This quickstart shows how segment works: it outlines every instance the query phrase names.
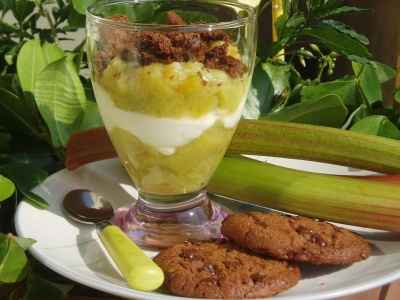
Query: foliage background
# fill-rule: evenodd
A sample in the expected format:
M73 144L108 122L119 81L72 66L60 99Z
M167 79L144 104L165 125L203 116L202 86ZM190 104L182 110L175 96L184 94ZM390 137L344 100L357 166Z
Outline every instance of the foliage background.
M70 287L61 279L57 280L33 260L27 258L25 251L34 241L20 238L5 233L12 232L11 219L16 204L20 201L27 201L40 209L46 209L47 202L29 191L51 173L63 167L64 150L71 133L102 125L88 76L86 55L82 33L85 20L83 13L86 6L96 0L1 0L0 5L0 217L0 254L0 289L6 290L10 299L63 299ZM392 81L395 76L394 69L377 61L370 52L368 38L342 22L356 14L363 14L359 19L368 18L372 12L340 0L285 0L284 13L275 24L279 36L275 42L270 41L270 1L262 1L260 11L260 32L258 62L244 115L248 118L263 118L282 121L328 126L399 139L400 135L400 121L399 114L390 101L385 103L381 84ZM392 88L386 96L400 102L400 93ZM148 16L140 15L150 21L157 9L168 9L167 3L165 7L153 7Z

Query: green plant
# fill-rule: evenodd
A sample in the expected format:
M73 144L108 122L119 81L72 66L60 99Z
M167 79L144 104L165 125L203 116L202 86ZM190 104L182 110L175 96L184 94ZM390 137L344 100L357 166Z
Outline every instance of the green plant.
M63 166L64 148L72 133L89 128L102 126L89 80L86 76L87 64L84 40L71 40L71 34L83 28L85 23L84 12L87 6L97 0L1 0L0 8L0 205L8 199L17 201L24 200L40 208L46 208L47 204L42 198L30 192L33 187L45 179L47 175ZM399 114L391 107L383 107L381 84L391 79L395 73L393 69L375 61L368 50L368 39L335 18L348 13L366 12L362 9L346 5L341 0L286 0L284 14L276 23L278 40L271 45L259 41L258 60L244 116L248 118L259 118L330 126L399 139ZM43 298L42 290L46 290L53 300L62 299L66 290L45 279L38 273L32 260L28 260L24 250L34 241L21 239L12 235L0 234L0 284L23 281L27 284L16 284L11 294L11 299L21 299L20 287L24 288L24 300ZM167 0L164 5L150 5L141 11L122 11L135 20L144 21L158 20L164 17L168 6ZM353 72L342 78L336 78L335 68L338 58L352 62ZM202 14L190 14L183 16L193 21L209 20L209 16ZM61 45L68 40L75 45L67 49ZM270 1L262 1L260 13L268 6ZM400 102L400 90L394 93L395 100ZM13 21L6 21L11 16Z
M277 21L278 40L268 46L261 44L258 53L259 59L254 78L253 86L246 109L245 115L251 118L264 118L276 120L328 126L346 129L398 139L400 135L399 112L391 106L383 106L382 84L394 78L397 72L391 67L375 61L367 47L369 43L368 38L356 32L336 18L349 13L369 13L363 9L347 5L341 0L285 0L284 13ZM338 60L352 65L352 73L338 78L335 71ZM333 101L328 95L336 95L341 101ZM394 99L400 99L398 90Z
M75 41L76 47L68 51L60 47L63 41L70 39L68 34L84 27L85 17L77 12L70 1L14 0L0 2L0 165L0 202L11 198L13 194L15 201L24 200L40 208L46 208L47 204L43 199L30 191L35 186L47 177L48 173L54 171L62 165L64 147L71 133L87 128L101 126L101 122L88 79L81 75L87 66L84 48L84 41ZM10 296L18 300L19 290L22 286L26 291L24 299L37 299L41 289L53 290L53 299L63 299L65 294L62 289L58 292L58 287L34 271L34 264L30 263L24 251L35 241L21 239L12 235L0 234L0 288L6 284L16 283ZM13 220L10 214L8 222Z

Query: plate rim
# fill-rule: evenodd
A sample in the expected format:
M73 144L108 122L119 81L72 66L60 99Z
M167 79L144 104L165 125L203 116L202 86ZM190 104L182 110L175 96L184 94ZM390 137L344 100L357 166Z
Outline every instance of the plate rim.
M49 259L45 254L41 252L41 248L35 244L28 249L31 255L47 267L59 274L70 280L100 291L125 298L140 297L140 299L160 300L163 299L169 300L192 299L201 300L201 298L197 298L183 297L166 294L157 294L153 292L144 292L117 285L105 279L97 279L87 275L83 275L76 271L66 267L52 258ZM324 291L317 293L303 295L301 299L294 295L287 296L285 295L279 300L327 300L356 294L380 287L391 283L400 279L400 268L396 271L392 271L378 279L367 280L365 283L361 283L350 286L343 289L338 289L335 291ZM20 216L23 209L31 204L22 201L18 205L14 215L14 224L17 235L24 237L24 231L21 227ZM33 189L36 189L45 184L52 179L61 175L66 172L71 172L66 169L62 169L45 178L47 179ZM113 158L103 161L119 160ZM261 299L273 299L273 297L268 298L258 298ZM101 161L88 164L93 165Z

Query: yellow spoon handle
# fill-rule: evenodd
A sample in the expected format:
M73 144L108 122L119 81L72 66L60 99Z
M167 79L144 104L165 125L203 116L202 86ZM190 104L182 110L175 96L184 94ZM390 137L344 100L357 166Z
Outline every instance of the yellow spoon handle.
M160 287L164 280L164 274L160 267L158 266L118 227L113 225L108 225L103 228L99 229L99 235L102 242L115 263L126 280L129 286L135 289L143 291L152 291Z

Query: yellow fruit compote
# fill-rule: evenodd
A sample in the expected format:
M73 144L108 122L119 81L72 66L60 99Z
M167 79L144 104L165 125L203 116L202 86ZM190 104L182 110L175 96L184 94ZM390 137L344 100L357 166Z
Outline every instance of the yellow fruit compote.
M205 187L224 154L234 133L244 105L250 82L250 77L248 73L235 78L228 75L225 71L206 68L199 62L175 62L168 64L157 63L141 66L126 62L117 57L110 62L103 72L99 74L94 82L95 93L103 119L113 144L129 174L141 192L153 195L177 195L197 192Z

